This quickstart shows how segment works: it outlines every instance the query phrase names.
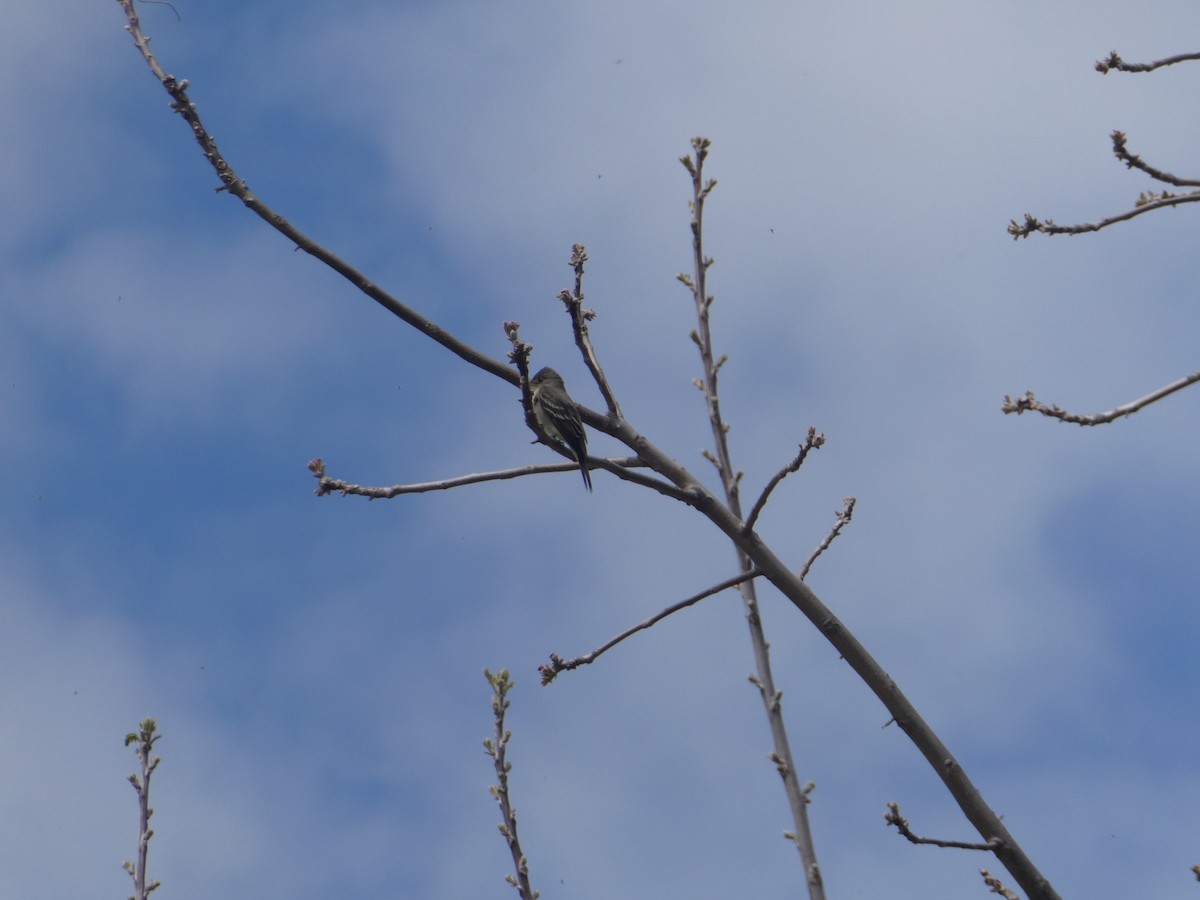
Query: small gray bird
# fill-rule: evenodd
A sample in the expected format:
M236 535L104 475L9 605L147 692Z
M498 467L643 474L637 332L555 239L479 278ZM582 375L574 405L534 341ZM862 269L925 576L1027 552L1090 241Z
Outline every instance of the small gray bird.
M538 424L547 435L565 445L579 464L587 490L592 491L592 484L587 464L587 436L576 404L567 393L562 378L556 371L547 367L537 372L530 381L532 396L532 407Z

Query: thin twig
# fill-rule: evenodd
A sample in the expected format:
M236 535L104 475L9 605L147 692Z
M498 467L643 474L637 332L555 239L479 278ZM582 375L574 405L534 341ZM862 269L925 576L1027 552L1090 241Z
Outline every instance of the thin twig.
M505 713L510 704L506 694L514 685L506 668L494 675L485 668L484 674L493 690L492 703L495 727L494 738L485 739L483 743L488 754L493 760L499 783L488 788L500 807L503 819L498 828L507 841L516 869L516 875L506 875L505 880L518 889L521 900L537 900L539 893L533 890L530 882L527 858L521 849L518 837L516 812L510 802L508 778L512 765L506 761L506 748L512 734L504 728Z
M754 528L757 520L775 487L788 475L798 471L811 450L820 448L825 442L824 434L817 435L815 428L810 426L804 443L800 447L797 456L774 475L765 487L752 508L745 525L746 531L750 533Z
M1114 131L1111 136L1114 155L1120 160L1126 164L1127 168L1140 170L1146 173L1156 180L1182 187L1200 187L1200 180L1180 178L1169 173L1151 166L1142 160L1139 156L1128 151L1126 135L1120 131Z
M518 372L522 406L526 425L536 436L536 443L541 443L560 455L573 461L573 469L578 469L578 463L564 445L545 433L534 411L529 369L529 360L534 347L519 338L520 324L514 321L506 321L503 326L505 333L513 348L508 355L508 360L516 365Z
M135 753L141 765L141 774L131 774L128 779L138 796L139 808L139 838L136 864L128 860L123 863L123 867L130 875L134 884L134 893L129 900L144 900L161 885L157 880L147 885L146 876L149 843L154 833L149 824L154 811L149 805L151 776L161 761L159 757L152 757L153 746L162 736L156 732L156 721L151 717L140 722L139 731L126 734L125 745L136 744Z
M1172 65L1186 61L1200 60L1200 53L1187 53L1165 58L1148 64L1134 63L1127 63L1123 61L1116 51L1112 51L1108 57L1095 63L1095 69L1104 75L1111 70L1116 70L1129 73L1140 73L1149 72L1159 68Z
M850 523L856 502L856 497L845 497L843 509L837 512L835 518L835 523L827 534L810 556L799 572L800 579L804 580L818 557L828 549L832 543L839 535L844 526Z
M550 664L539 666L543 686L550 684L559 672L570 670L592 663L596 658L638 632L649 628L661 620L710 596L758 577L761 573L755 570L725 580L666 608L640 623L619 634L600 647L586 654L565 661L555 653L550 654Z
M1000 894L1006 900L1020 900L1019 896L1005 886L997 879L990 875L987 869L980 868L980 873L986 886L990 888L992 893Z
M1175 194L1167 191L1142 193L1133 209L1097 222L1066 226L1059 226L1050 219L1042 221L1027 212L1021 225L1011 219L1007 230L1014 240L1028 237L1033 233L1074 235L1098 231L1113 224L1131 219L1154 210L1200 201L1200 189L1183 194ZM1135 154L1129 152L1125 133L1118 130L1111 133L1114 155L1129 168L1141 170L1156 180L1179 187L1200 187L1200 180L1180 178L1150 165Z
M1109 423L1118 419L1130 416L1145 407L1174 393L1200 381L1200 370L1175 381L1141 398L1119 406L1109 411L1090 415L1072 414L1055 405L1049 406L1037 401L1033 392L1027 391L1025 395L1014 399L1006 394L1001 410L1006 414L1014 413L1019 415L1030 410L1058 420L1083 426L1092 426Z
M548 473L579 472L578 463L541 464L456 476L432 482L375 486L362 485L328 477L322 458L315 458L307 464L318 483L314 494L321 496L338 493L344 496L362 496L371 499L390 499L402 495L451 489L468 485ZM678 488L659 479L641 474L634 469L646 467L646 463L638 457L603 458L588 456L587 461L590 468L602 468L622 479L651 489L677 500L688 503L688 496Z
M582 305L584 294L582 288L583 277L588 256L584 245L576 243L573 247L569 265L574 269L574 291L561 291L557 297L564 305L571 319L575 342L604 399L610 414L618 419L622 417L619 404L608 382L591 340L587 323L596 317L595 309L585 309Z
M887 803L888 811L884 816L886 824L896 827L898 832L912 843L932 845L947 848L983 851L993 851L995 847L995 842L980 843L919 837L910 830L908 821L900 815L898 804L894 802Z
M1029 237L1032 233L1075 235L1098 231L1117 223L1129 220L1155 210L1200 201L1200 191L1181 195L1172 195L1155 199L1147 198L1144 203L1140 200L1138 206L1123 213L1109 217L1093 223L1085 223L1069 226L1058 226L1052 219L1040 220L1027 213L1021 225L1011 219L1007 231L1016 240Z
M712 142L706 138L692 138L693 155L681 157L681 162L692 178L693 196L690 204L693 253L693 273L676 277L692 292L698 326L689 334L700 353L703 380L697 382L705 397L714 444L712 452L704 455L714 464L722 483L727 511L736 518L742 517L739 487L742 473L734 471L727 439L729 427L721 415L717 377L726 359L715 355L711 333L710 312L715 298L707 292L707 272L714 262L703 250L703 214L706 201L717 183L715 179L704 180L703 168ZM782 712L781 693L775 689L769 651L753 581L748 581L741 586L745 614L755 660L755 673L751 680L758 687L771 732L773 747L770 755L781 777L794 825L789 833L802 861L810 900L824 900L825 894L808 815L808 798L799 781ZM735 541L739 569L747 573L757 567L743 545ZM742 535L747 541L759 541L754 530L743 530Z

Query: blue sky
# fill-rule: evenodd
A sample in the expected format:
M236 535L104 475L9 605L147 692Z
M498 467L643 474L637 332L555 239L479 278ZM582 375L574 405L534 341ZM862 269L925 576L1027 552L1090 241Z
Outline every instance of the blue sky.
M497 358L510 318L585 405L600 409L558 303L572 243L586 244L593 340L630 421L712 485L688 294L673 277L691 266L684 155L694 134L713 139L707 237L725 411L749 499L816 425L829 443L773 495L760 530L798 569L849 494L859 498L853 523L808 580L901 684L1063 896L1185 896L1198 861L1194 652L1197 393L1187 391L1126 421L1091 430L999 413L1002 396L1028 390L1080 413L1110 409L1196 369L1192 208L1161 212L1088 237L1010 241L1004 226L1027 211L1068 224L1122 211L1154 183L1111 158L1108 132L1126 130L1132 150L1164 170L1195 177L1197 65L1137 76L1095 74L1091 63L1114 49L1134 61L1191 51L1200 9L1178 1L1137 12L1114 2L968 4L616 3L212 3L141 8L164 68L191 81L193 98L228 159L268 204L400 298ZM801 879L758 697L746 681L753 663L737 596L712 597L544 689L535 672L551 651L572 656L733 572L734 555L712 528L680 506L599 473L590 497L571 473L383 501L313 496L307 460L323 456L333 476L368 484L414 482L552 459L530 441L512 390L420 338L227 198L126 35L116 2L14 6L0 39L0 103L6 119L0 175L0 453L11 478L0 513L0 751L4 772L0 893L11 896L126 896L137 821L124 735L149 714L162 725L151 870L167 896L442 898L506 896L509 867L481 743L492 727L483 667L512 669L513 789L534 883L545 897L798 897ZM968 824L883 709L799 614L767 589L762 607L801 779L815 781L812 826L830 897L982 897L979 855L910 847L882 824L893 799L920 833L971 840ZM598 434L592 452L622 453Z

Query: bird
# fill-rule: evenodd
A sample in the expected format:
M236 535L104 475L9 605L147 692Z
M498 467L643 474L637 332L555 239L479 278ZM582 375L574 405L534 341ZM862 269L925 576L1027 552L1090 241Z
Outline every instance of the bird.
M554 369L547 367L538 371L531 380L532 406L535 417L540 427L548 436L565 445L579 465L586 488L591 493L592 484L587 464L587 435L577 406L566 391L563 380Z

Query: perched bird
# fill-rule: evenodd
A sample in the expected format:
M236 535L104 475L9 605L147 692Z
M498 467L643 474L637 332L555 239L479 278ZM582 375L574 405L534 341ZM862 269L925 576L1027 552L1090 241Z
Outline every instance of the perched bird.
M537 372L530 381L532 396L532 407L538 424L547 435L565 445L579 464L583 478L588 491L593 490L587 463L587 436L576 404L567 393L562 378L556 371L547 367Z

